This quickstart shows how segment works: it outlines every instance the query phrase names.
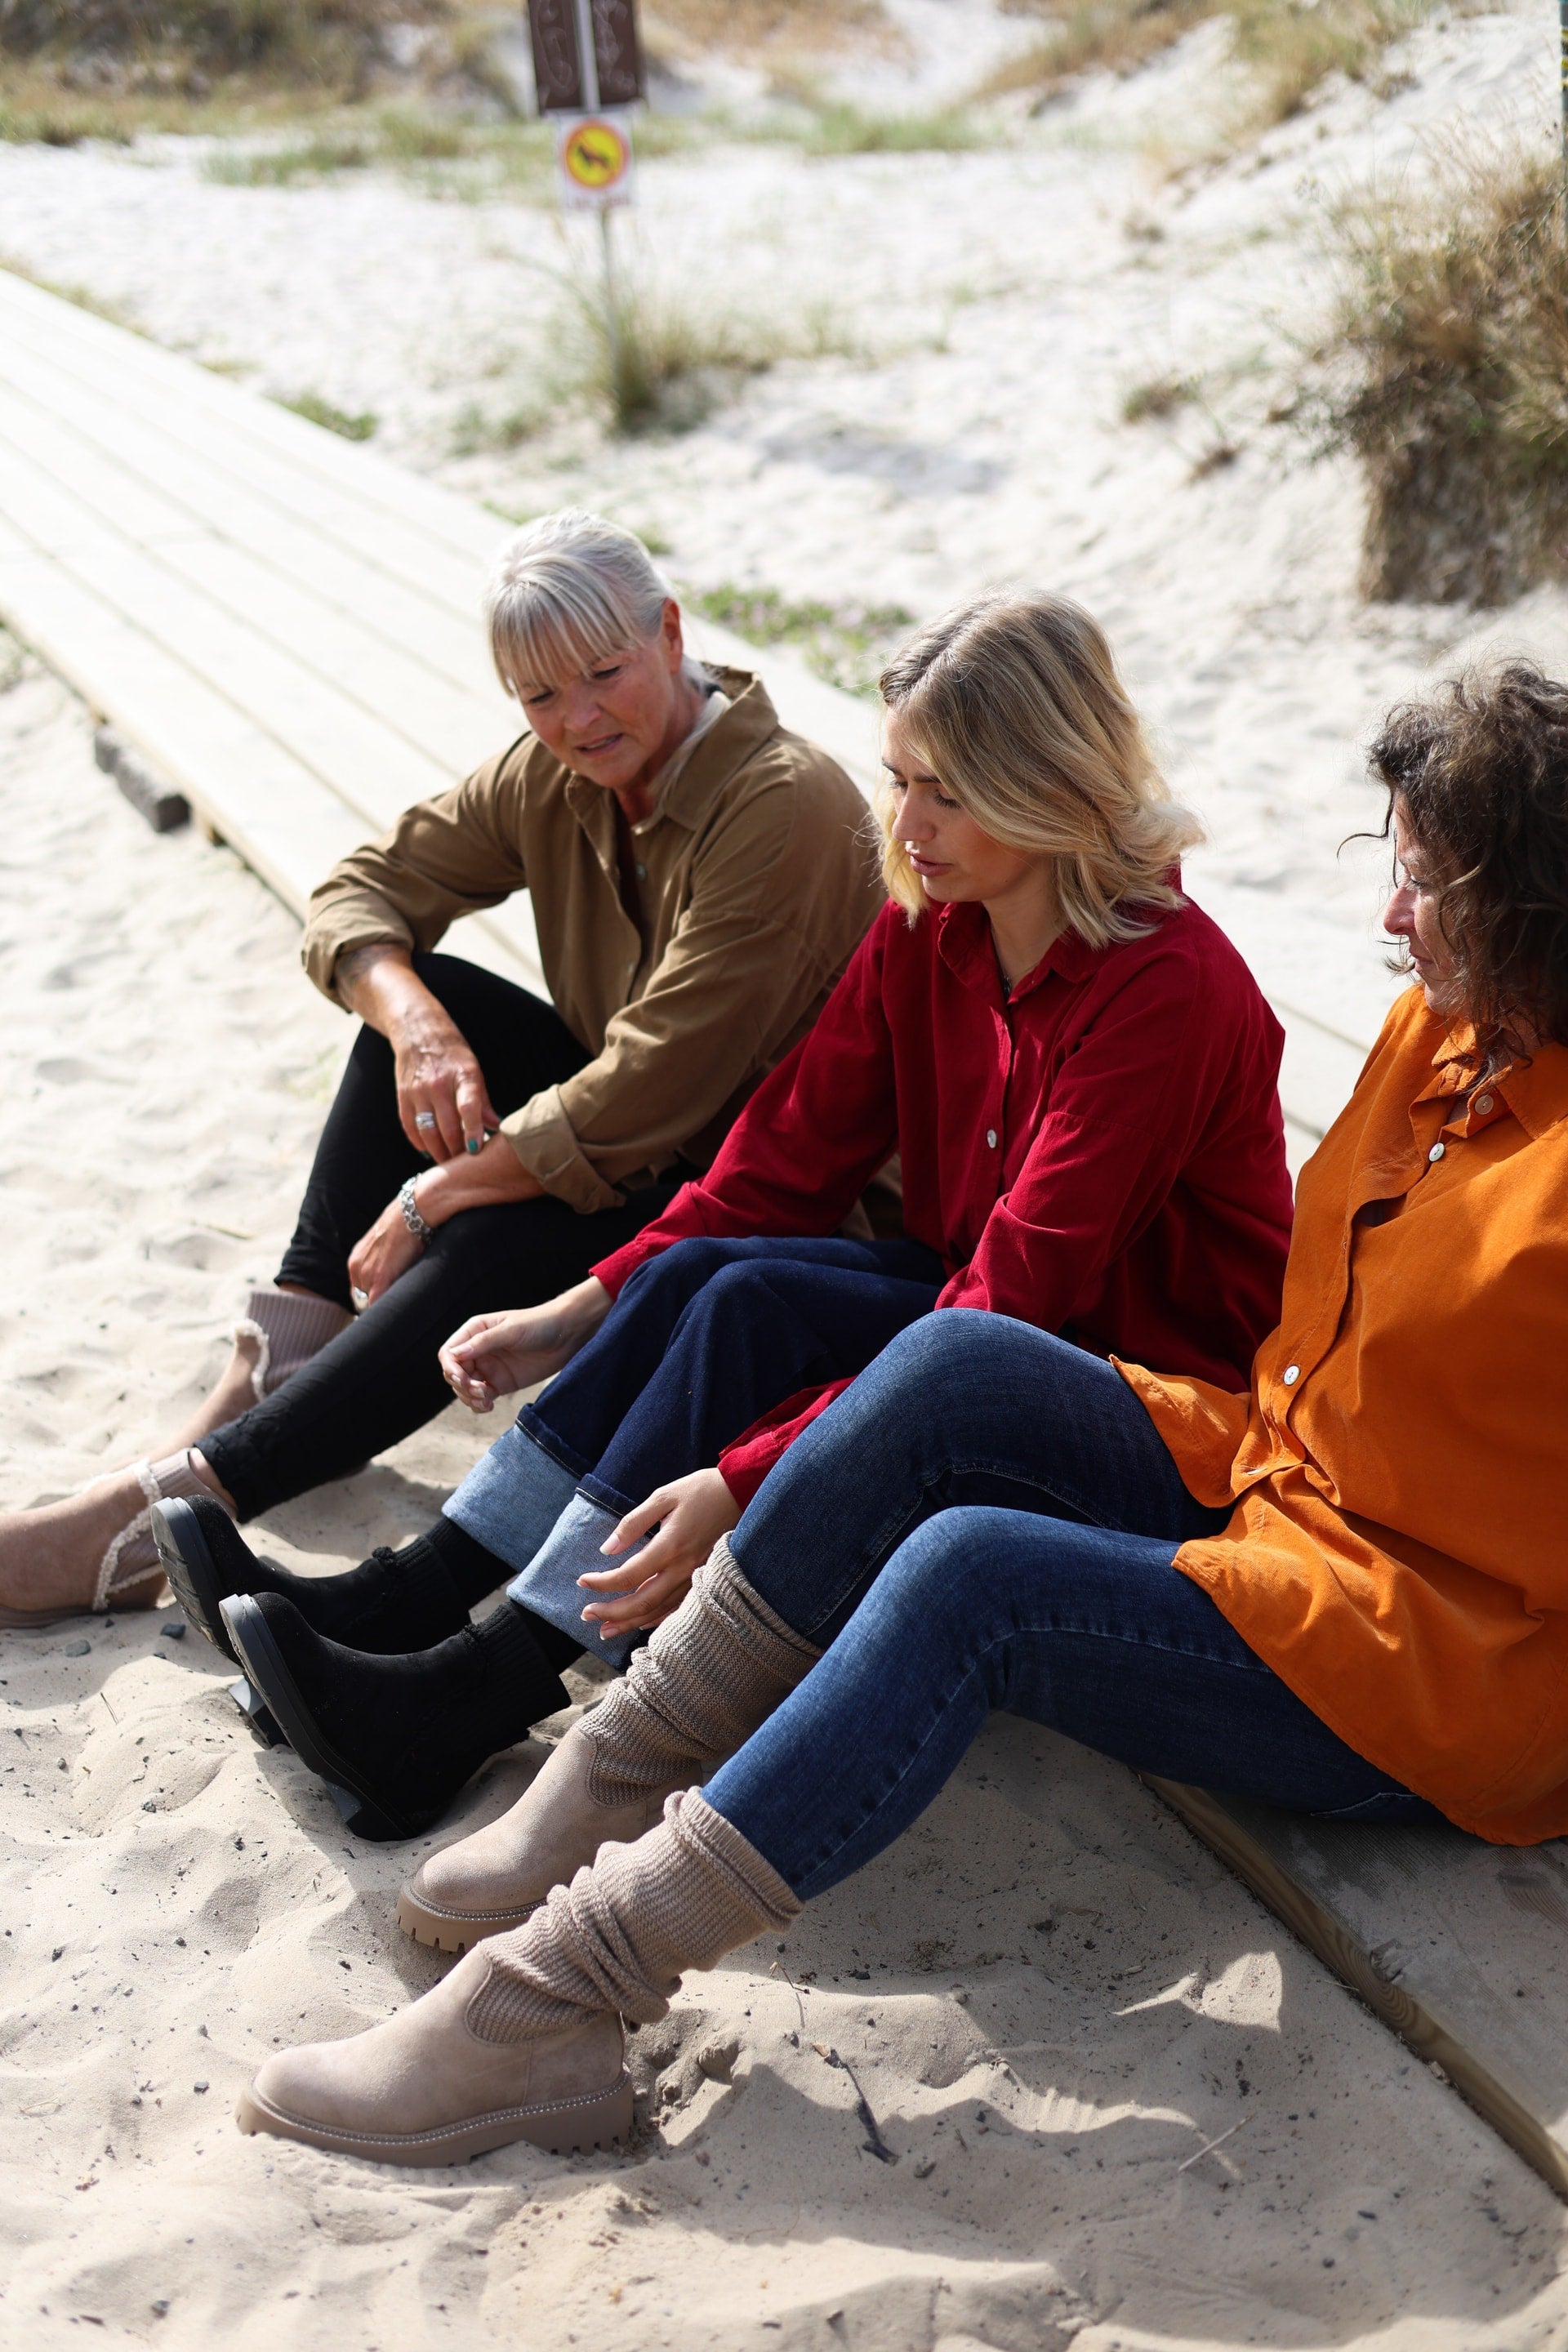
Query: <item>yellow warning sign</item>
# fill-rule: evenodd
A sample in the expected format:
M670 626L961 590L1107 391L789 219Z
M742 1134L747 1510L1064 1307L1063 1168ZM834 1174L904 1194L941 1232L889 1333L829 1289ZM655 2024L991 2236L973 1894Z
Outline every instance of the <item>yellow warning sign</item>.
M569 205L595 206L629 202L632 154L629 125L601 114L565 119L557 125L557 159L563 199Z

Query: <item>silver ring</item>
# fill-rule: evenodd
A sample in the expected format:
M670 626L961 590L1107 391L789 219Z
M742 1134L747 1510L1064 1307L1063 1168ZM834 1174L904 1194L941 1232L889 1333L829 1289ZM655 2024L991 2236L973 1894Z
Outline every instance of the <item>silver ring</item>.
M436 1115L427 1109L416 1114L415 1122L417 1129L429 1129L437 1127L437 1121Z
M364 1290L358 1288L353 1288L352 1293L353 1301L356 1308L362 1309L369 1304L369 1294Z

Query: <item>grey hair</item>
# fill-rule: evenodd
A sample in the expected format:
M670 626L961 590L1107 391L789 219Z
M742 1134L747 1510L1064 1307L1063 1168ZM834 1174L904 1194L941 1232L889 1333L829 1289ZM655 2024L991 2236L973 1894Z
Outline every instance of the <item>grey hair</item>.
M502 683L513 695L531 683L547 683L586 668L615 652L657 636L671 588L639 539L629 530L584 509L568 509L539 519L518 532L500 551L487 583L484 604L493 659ZM702 674L689 659L684 671L693 684Z

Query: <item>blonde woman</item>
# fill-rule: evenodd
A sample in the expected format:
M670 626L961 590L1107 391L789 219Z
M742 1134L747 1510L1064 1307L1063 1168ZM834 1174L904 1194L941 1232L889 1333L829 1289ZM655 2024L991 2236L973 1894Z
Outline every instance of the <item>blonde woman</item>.
M905 1328L935 1308L986 1308L1078 1343L1238 1387L1277 1312L1291 1209L1276 1084L1282 1035L1238 954L1178 887L1180 856L1197 826L1169 797L1100 627L1065 598L1012 593L963 606L916 636L885 672L884 871L891 895L808 1037L752 1097L710 1169L579 1285L548 1304L466 1324L442 1353L453 1388L473 1407L560 1373L458 1491L431 1534L341 1579L300 1580L252 1559L221 1514L177 1505L165 1515L169 1570L195 1620L234 1647L303 1759L360 1801L354 1825L371 1837L413 1836L437 1818L478 1765L563 1702L564 1692L478 1669L518 1652L520 1628L563 1663L596 1633L614 1663L679 1603L698 1567L795 1437ZM427 1596L437 1565L451 1592L447 1640L353 1645L346 1607L395 1618L399 1579ZM840 1232L859 1194L896 1152L901 1162L906 1233L898 1239L848 1239ZM518 1570L502 1608L470 1628L468 1606Z

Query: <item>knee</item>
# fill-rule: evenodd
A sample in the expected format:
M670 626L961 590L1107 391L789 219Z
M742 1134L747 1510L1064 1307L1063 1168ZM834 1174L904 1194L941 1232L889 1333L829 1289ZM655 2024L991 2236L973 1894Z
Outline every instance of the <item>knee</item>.
M653 1304L676 1307L698 1295L724 1269L732 1265L735 1244L719 1238L691 1237L680 1240L637 1269L621 1292L618 1303L643 1307Z
M939 1512L914 1528L884 1564L867 1599L879 1611L892 1615L905 1629L918 1627L921 1642L957 1642L975 1625L984 1596L992 1587L997 1564L997 1528L992 1524L1008 1515L978 1508L954 1508Z
M1005 1320L982 1310L947 1309L925 1314L889 1340L872 1367L879 1386L890 1395L897 1392L927 1400L941 1399L944 1386L963 1379L973 1368L989 1369Z

